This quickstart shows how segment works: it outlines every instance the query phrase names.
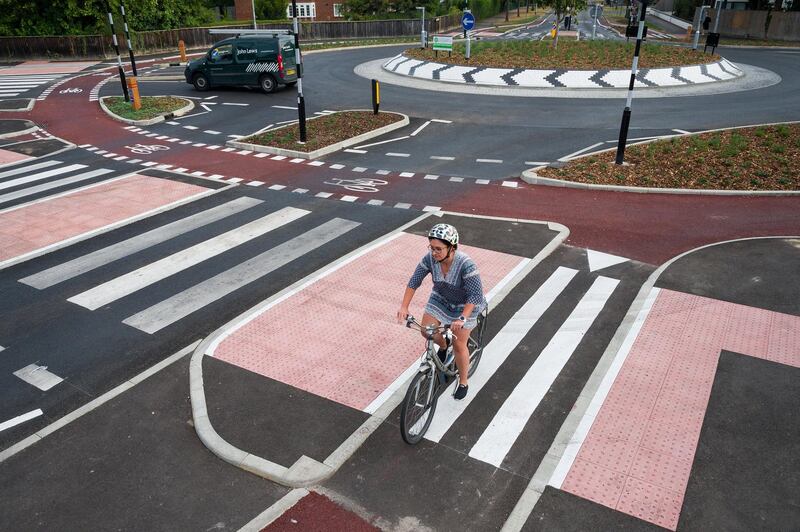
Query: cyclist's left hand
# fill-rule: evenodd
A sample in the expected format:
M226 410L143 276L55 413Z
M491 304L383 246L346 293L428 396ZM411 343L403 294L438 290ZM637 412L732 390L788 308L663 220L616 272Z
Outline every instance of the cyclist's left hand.
M451 330L455 332L460 330L464 327L464 322L458 319L452 322L450 326Z

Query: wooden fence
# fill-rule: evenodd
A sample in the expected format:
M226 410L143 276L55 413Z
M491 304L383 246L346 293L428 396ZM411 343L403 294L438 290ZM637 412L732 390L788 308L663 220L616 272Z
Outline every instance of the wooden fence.
M73 60L78 59L110 59L115 54L111 35L85 35L81 36L16 37L0 37L0 61L15 61L33 59ZM345 21L317 22L303 22L300 34L302 41L320 41L346 39L365 39L385 37L399 37L419 35L421 28L421 19L396 19L390 20L349 22ZM171 30L131 32L132 44L136 53L177 52L178 41L183 40L188 49L209 47L222 37L209 34L209 28L184 28ZM460 26L460 13L446 16L426 19L425 26L429 34L444 32ZM284 24L259 24L258 29L290 29L290 21ZM127 55L126 40L120 35L118 39L122 55ZM225 26L225 29L250 29L250 25Z

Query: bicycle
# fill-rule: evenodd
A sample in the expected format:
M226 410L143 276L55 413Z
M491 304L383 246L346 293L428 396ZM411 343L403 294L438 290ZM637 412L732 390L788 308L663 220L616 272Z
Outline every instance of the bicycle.
M424 327L410 315L406 319L406 327L426 332L426 345L419 370L412 380L403 399L400 417L400 429L403 440L410 445L418 443L423 437L431 423L439 397L453 381L457 380L458 372L455 362L452 344L453 333L448 325ZM478 322L467 343L469 351L469 363L468 376L472 376L478 366L483 350L482 338L486 323L487 308L478 315ZM438 333L443 333L447 347L445 361L439 360L438 347L433 338Z

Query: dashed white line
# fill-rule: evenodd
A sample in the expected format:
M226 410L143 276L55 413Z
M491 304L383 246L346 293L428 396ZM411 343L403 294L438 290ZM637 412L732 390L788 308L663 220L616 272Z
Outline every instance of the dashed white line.
M251 181L245 184L248 186L255 187L264 185L264 182L258 181Z
M486 179L476 179L475 184L485 185L490 183L490 180Z
M410 157L410 154L408 153L402 153L388 152L384 155L391 157Z
M384 204L384 200L374 199L372 199L368 201L367 204L372 205L379 206Z
M449 124L453 122L449 120L439 119L432 119L431 121L433 122Z
M517 182L509 181L503 181L502 184L502 186L512 188L517 188L518 186Z
M426 206L421 210L428 212L433 212L441 210L441 208L437 206Z
M446 156L430 156L430 159L438 160L453 161L455 158L456 157Z
M387 170L377 170L375 173L378 175L387 175L391 172Z
M269 154L267 153L258 153L253 157L260 158L264 158L269 157Z
M277 184L273 185L270 186L269 189L278 191L286 188L286 186Z
M428 174L424 176L424 179L429 180L437 180L439 176L437 175Z
M320 161L312 161L308 162L308 165L313 166L321 166L325 164L324 162Z
M411 204L407 203L396 203L393 208L408 209L411 207Z
M291 163L297 164L302 163L307 161L307 159L301 158L294 158L289 161Z
M450 177L449 180L451 182L462 182L465 180L461 177Z
M405 136L395 138L364 145L356 146L355 149L360 149L384 144L397 141L402 140L409 138L408 134Z
M0 424L0 432L13 427L20 424L37 417L43 415L43 411L40 408L13 418Z
M544 166L549 164L549 162L539 162L529 161L525 161L524 165L535 166Z
M355 202L358 198L358 196L345 195L340 198L341 201L350 202Z
M316 194L315 197L324 198L328 198L332 196L334 194L327 192L320 192Z
M221 132L213 130L203 130L204 133L215 135L221 134Z
M481 163L486 163L499 164L503 163L503 160L495 159L485 159L480 158L476 159L476 162Z
M353 172L357 172L361 173L366 171L367 169L368 168L360 167L356 167L352 169Z
M427 121L420 126L412 133L411 132L411 136L415 136L431 123L431 121Z
M363 154L368 153L364 150L350 149L345 149L344 152L352 153Z
M297 107L285 106L273 105L272 107L274 108L290 110L297 110Z
M194 130L200 129L196 126L186 125L184 126L183 126L185 129Z
M301 188L297 188L291 191L293 192L291 193L304 194L308 192L308 189Z
M329 168L337 170L344 168L345 166L341 164L331 164L329 167Z
M402 177L413 177L415 174L411 172L401 172L399 175Z

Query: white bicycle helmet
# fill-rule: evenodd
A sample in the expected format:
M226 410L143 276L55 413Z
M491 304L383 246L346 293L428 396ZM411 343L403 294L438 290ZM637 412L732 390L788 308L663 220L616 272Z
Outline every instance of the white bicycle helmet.
M455 227L449 224L440 223L433 226L428 233L428 239L437 239L450 244L452 246L456 246L459 242L459 236Z

